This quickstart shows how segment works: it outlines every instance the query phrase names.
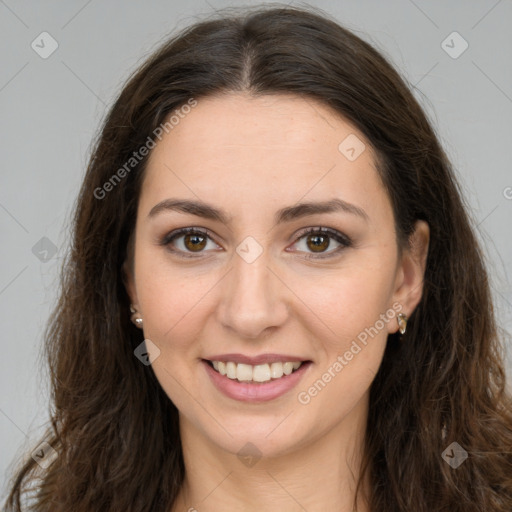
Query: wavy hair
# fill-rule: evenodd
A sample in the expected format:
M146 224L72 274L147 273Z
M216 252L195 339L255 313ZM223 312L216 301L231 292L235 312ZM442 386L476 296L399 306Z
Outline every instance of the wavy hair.
M123 283L122 265L128 253L147 156L141 159L102 199L98 192L173 112L193 99L243 90L255 96L285 93L321 101L363 132L375 151L378 170L392 203L399 247L405 247L417 219L425 220L430 226L430 242L421 301L410 319L403 342L394 334L389 336L382 364L371 386L363 466L357 492L361 492L364 474L370 477L369 509L381 512L510 512L512 508L512 404L505 385L502 341L495 317L484 260L456 175L426 115L403 78L378 50L315 8L259 7L199 21L167 40L131 75L105 118L93 146L85 176L75 204L71 243L61 274L60 297L44 335L44 352L49 364L51 384L50 424L44 438L59 454L55 461L43 471L30 456L15 470L6 503L6 511L69 512L113 511L164 512L174 503L185 474L176 407L162 390L150 366L141 365L132 352L141 342L141 331L130 323L128 296ZM455 440L468 452L468 459L455 470L443 460L442 453Z

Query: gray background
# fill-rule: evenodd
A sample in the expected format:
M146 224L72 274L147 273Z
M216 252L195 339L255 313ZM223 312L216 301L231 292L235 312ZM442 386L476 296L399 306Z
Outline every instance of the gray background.
M68 239L67 224L84 171L91 141L107 108L119 92L122 82L167 35L227 5L251 5L247 2L230 3L218 0L158 1L145 2L112 0L36 1L0 0L0 36L2 43L0 70L0 139L2 143L0 202L1 254L0 283L0 305L2 328L0 423L0 475L3 491L10 466L36 441L48 416L48 390L45 370L39 370L42 331L57 293L59 269ZM336 1L313 1L309 3L326 11L386 54L415 88L415 94L427 112L459 174L488 258L499 320L502 327L512 331L512 289L509 276L512 268L511 220L512 216L512 45L512 9L511 0L447 1L394 0ZM34 40L39 52L50 50L50 40L40 33L47 32L58 42L58 49L44 60L31 46ZM512 350L507 346L509 375L512 369ZM464 39L470 47L453 59L463 48ZM455 30L463 37L451 36Z

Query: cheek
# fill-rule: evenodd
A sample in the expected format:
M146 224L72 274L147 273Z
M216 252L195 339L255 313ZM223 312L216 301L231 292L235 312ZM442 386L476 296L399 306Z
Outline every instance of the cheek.
M365 267L365 272L356 271L339 275L334 284L323 287L323 291L309 289L310 306L328 328L323 330L316 338L318 361L318 365L314 373L301 387L297 393L297 401L305 407L303 413L309 418L315 418L325 426L342 420L367 392L380 366L387 341L389 323L395 321L395 311L389 307L390 289L390 277Z
M301 390L303 394L297 398L301 404L315 402L313 406L307 409L307 414L324 415L325 403L338 404L335 415L339 419L349 411L361 398L368 389L380 366L387 340L389 324L396 320L395 312L390 306L393 278L385 259L372 258L359 258L357 262L349 262L330 276L316 280L315 286L304 283L304 290L308 305L315 315L321 318L324 327L321 332L317 332L317 355L319 355L319 365L309 382L305 382Z
M135 269L137 296L145 318L151 318L151 322L143 322L161 329L166 325L168 329L200 300L212 276L206 271L199 272L193 261L180 263L163 247L153 245L148 234L141 234L137 237L135 260Z
M203 336L206 299L205 294L216 283L214 279L194 276L192 272L174 268L169 264L155 263L154 258L150 265L144 265L141 257L138 276L140 280L137 291L144 318L144 337L155 343L161 352L152 364L153 371L162 388L179 410L194 413L190 398L197 386L196 377L198 359L202 353L201 340Z
M327 339L337 348L341 348L350 339L356 338L360 332L375 325L381 314L385 314L390 306L389 302L392 295L392 289L393 277L386 267L377 262L365 261L361 258L358 262L350 263L328 275L302 278L301 296L313 314L320 318L326 326L331 329L327 332ZM382 327L380 322L378 326L380 331Z
M187 278L182 276L169 278L169 268L166 274L154 269L147 276L145 283L139 293L140 300L144 313L145 334L147 338L158 340L164 347L171 346L176 350L186 347L189 341L194 335L194 331L200 332L201 325L198 319L204 307L205 294L213 286L214 281L209 279Z

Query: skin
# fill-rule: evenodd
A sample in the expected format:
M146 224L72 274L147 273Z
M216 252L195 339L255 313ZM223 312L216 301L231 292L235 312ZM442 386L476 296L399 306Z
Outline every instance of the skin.
M291 95L270 95L257 98L239 92L202 99L152 150L141 192L135 231L134 253L124 264L126 289L143 322L143 334L161 350L151 366L163 389L178 409L186 472L185 483L172 511L277 510L284 512L351 511L367 419L369 388L382 360L388 334L398 330L396 317L388 321L308 404L299 403L297 393L308 390L349 349L354 340L397 303L409 317L421 298L429 236L428 224L418 220L410 249L398 250L391 203L376 170L370 145L360 132L323 104ZM294 354L313 363L296 387L277 399L257 404L230 399L217 390L210 381L201 360L209 355L234 352L251 355L266 353ZM348 212L315 214L274 225L275 211L302 201L325 201L338 197L366 211L367 220ZM229 224L176 211L166 211L148 219L149 211L159 202L170 197L205 201L233 216ZM184 227L207 228L214 236L198 254L182 234L170 246L196 257L184 259L158 243L171 231ZM349 236L354 244L336 251L341 246L332 236L318 253L310 236L299 233L307 227L328 227ZM338 150L338 146L349 134L355 134L367 147L353 162ZM236 248L248 235L256 239L264 252L250 264L236 253ZM258 448L261 458L250 468L236 455L248 441ZM306 259L319 254L330 254L329 259ZM370 510L360 501L360 511Z

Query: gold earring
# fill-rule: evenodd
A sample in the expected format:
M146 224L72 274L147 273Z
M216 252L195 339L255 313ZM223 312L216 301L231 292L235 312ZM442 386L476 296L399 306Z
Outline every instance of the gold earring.
M397 320L400 333L401 334L403 335L406 331L407 325L407 320L408 320L406 315L400 312L397 316Z
M130 312L132 313L131 317L131 321L138 327L142 327L143 321L143 319L142 318L138 316L138 313L136 309L130 303Z

